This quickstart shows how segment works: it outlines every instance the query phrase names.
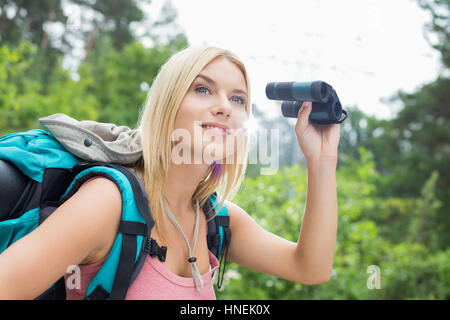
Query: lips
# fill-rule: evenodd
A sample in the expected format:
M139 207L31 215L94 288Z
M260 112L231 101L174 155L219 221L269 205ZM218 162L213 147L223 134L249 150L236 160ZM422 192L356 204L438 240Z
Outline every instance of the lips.
M212 130L218 133L224 134L225 135L229 135L230 133L230 131L228 127L224 125L217 123L204 123L201 125L203 129Z

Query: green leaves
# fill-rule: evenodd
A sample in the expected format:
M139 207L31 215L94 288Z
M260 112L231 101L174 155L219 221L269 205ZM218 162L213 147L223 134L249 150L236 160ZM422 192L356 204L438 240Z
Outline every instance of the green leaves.
M303 285L256 272L231 263L227 265L223 290L217 292L218 299L400 299L448 299L450 295L450 250L442 251L435 251L428 246L428 242L420 243L411 242L410 236L418 234L432 235L431 225L426 223L420 224L423 228L418 231L416 219L432 219L434 211L440 207L434 195L437 174L433 174L423 188L422 197L416 198L379 197L376 190L380 187L381 175L376 171L372 153L362 147L358 148L359 160L343 156L337 173L338 209L338 231L332 277L327 283L316 286ZM305 206L306 196L306 169L302 164L290 167L283 167L277 174L245 179L241 191L233 201L243 208L263 227L269 231L297 243Z
M28 42L22 42L18 47L12 48L5 46L0 46L0 134L26 130L40 127L37 119L55 113L64 113L79 120L91 120L112 123L134 127L138 119L139 110L144 102L148 89L161 66L178 47L186 45L186 38L178 37L173 42L150 49L144 48L139 42L135 41L127 45L120 51L115 51L106 38L98 41L98 45L91 53L89 59L81 64L75 77L62 67L62 57L57 60L51 73L46 76L47 82L42 82L43 76L38 74L36 68L39 64L41 57L36 46Z
M39 127L38 118L54 113L62 112L75 117L95 120L98 116L98 102L95 96L87 91L89 77L83 77L79 83L70 78L69 73L58 64L50 78L49 82L44 85L36 76L32 74L38 55L37 47L28 42L22 42L17 48L11 48L4 46L0 47L0 76L2 80L0 84L0 134L26 130Z

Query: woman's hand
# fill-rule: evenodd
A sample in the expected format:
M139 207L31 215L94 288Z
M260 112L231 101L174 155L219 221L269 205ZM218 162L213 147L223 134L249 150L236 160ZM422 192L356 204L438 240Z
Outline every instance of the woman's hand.
M299 111L297 121L295 126L295 130L299 145L307 161L313 161L325 159L333 160L337 160L338 154L338 147L340 136L340 124L320 125L309 123L309 118L312 108L312 102L308 101L305 101Z

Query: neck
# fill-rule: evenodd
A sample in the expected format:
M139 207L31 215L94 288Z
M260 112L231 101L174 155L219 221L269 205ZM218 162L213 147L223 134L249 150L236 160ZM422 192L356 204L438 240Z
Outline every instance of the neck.
M195 209L192 203L192 197L200 182L205 176L209 166L204 164L176 164L170 163L167 177L165 184L164 191L167 196L168 204L175 217L182 215L183 212L190 212Z

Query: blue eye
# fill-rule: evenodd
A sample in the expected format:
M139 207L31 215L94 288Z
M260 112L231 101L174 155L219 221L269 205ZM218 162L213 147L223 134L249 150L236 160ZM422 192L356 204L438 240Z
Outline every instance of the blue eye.
M207 93L211 93L210 92L209 88L208 88L204 86L198 86L195 88L195 92L196 91L203 94Z
M245 104L246 101L244 101L246 100L238 96L236 96L232 97L232 99L233 101L238 103L239 104ZM233 99L238 98L235 100Z

